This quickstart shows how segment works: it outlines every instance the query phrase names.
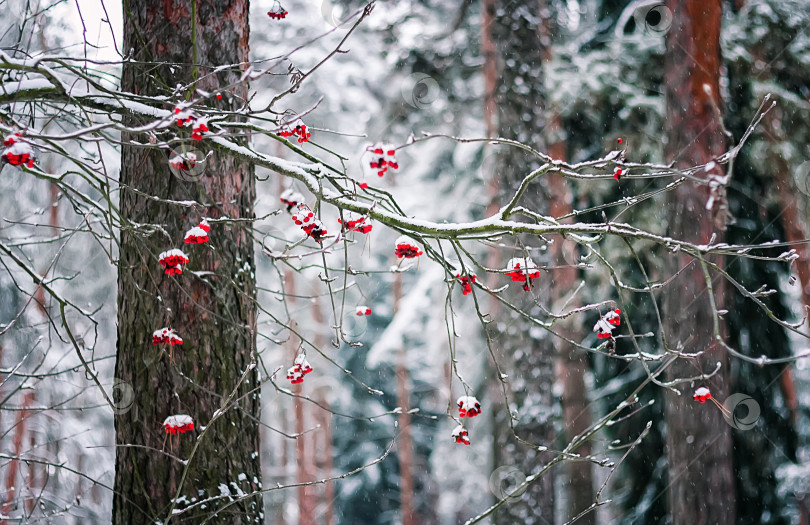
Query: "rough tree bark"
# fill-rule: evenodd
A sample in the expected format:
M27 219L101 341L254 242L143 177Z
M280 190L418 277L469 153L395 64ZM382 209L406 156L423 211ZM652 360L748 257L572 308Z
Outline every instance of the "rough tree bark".
M518 419L515 423L515 431L520 438L534 445L553 448L555 442L552 385L554 381L554 345L550 336L530 337L531 326L522 319L506 319L495 342L496 350L509 373L510 407L498 407L495 419L495 465L513 467L527 475L536 472L551 456L519 442L513 437L509 422L510 409L517 409ZM498 136L520 141L540 150L544 149L543 131L545 114L542 68L546 43L541 38L541 21L545 15L542 2L535 0L497 0L484 6L495 11L486 14L491 21L490 35L495 45L498 76L495 87L495 100L498 112ZM554 523L554 472L550 471L524 493L500 509L495 516L496 523L520 523L525 525ZM538 162L518 148L501 148L497 158L497 175L502 195L508 195L518 187L519 182ZM536 210L547 209L548 198L536 184L527 194L522 204ZM535 282L536 288L530 292L517 289L510 297L526 308L531 308L533 294L544 294L545 284ZM537 245L537 238L525 238L526 244ZM522 256L526 253L518 247L514 256Z
M667 154L677 167L706 163L725 151L726 142L719 115L722 104L719 87L721 60L719 39L722 15L721 0L674 0L667 4L673 15L672 26L666 37L665 78L667 118ZM670 485L668 491L669 511L673 525L703 525L735 522L735 494L732 461L731 427L725 423L719 409L693 402L689 384L680 384L681 395L666 393L667 449ZM700 264L681 254L669 254L670 271L686 266L685 270L666 287L663 295L664 339L671 349L682 345L685 352L706 352L698 359L679 359L668 371L670 378L693 376L714 370L716 362L722 362L723 368L719 374L703 382L720 401L727 396L727 355L713 340L713 324L707 284ZM709 195L708 185L689 181L670 193L667 208L669 235L693 242L708 243L715 232L719 243L723 237L706 205ZM714 294L722 309L722 296L716 284ZM718 167L705 176L722 174Z
M168 152L134 146L129 142L150 143L148 134L123 135L120 207L126 226L122 227L119 264L118 337L116 376L133 386L135 397L132 409L115 417L117 451L113 522L117 524L189 523L211 518L207 523L262 523L262 496L236 497L261 489L259 449L259 376L254 368L240 385L240 379L256 356L256 320L254 258L250 221L254 216L255 184L253 165L213 152L199 180L182 180L169 170ZM142 96L165 95L167 109L187 96L196 97L193 88L174 93L175 86L189 84L209 92L227 90L220 101L212 97L204 103L210 107L228 108L247 97L247 84L238 82L248 59L248 1L147 0L140 2L124 1L124 51L134 51L122 68L122 90ZM164 451L185 460L198 443L199 447L188 466L160 452L164 447L163 419L172 414L189 414L195 419L195 431L170 438ZM164 275L156 256L168 248L182 248L192 259L182 275ZM175 328L185 343L174 349L172 361L151 343L151 332L166 325ZM209 245L183 245L184 232L204 217L213 219ZM188 128L174 127L158 140L182 137L187 147L208 152L210 145L190 140ZM204 506L174 517L167 516L179 489L178 509L205 498L214 498ZM238 386L234 401L215 422L210 421L227 396ZM236 67L213 71L215 66L242 63ZM192 200L204 204L188 206L176 202ZM237 142L246 143L247 137L236 137ZM203 426L209 427L198 442Z

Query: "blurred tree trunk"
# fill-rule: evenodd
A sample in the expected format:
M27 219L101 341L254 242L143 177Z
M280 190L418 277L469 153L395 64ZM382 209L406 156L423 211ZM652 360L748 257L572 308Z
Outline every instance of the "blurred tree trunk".
M588 368L587 353L558 338L556 345L558 358L556 376L563 388L561 403L564 437L567 443L590 427L592 422L585 380L585 374ZM559 237L551 247L552 266L551 295L553 310L556 314L580 306L578 299L568 302L577 285L577 243ZM564 487L567 506L566 520L572 519L591 506L595 498L593 483L592 463L585 461L565 462L564 470L566 479ZM572 211L573 196L568 183L560 173L552 173L548 177L551 216L556 217L564 216ZM581 340L582 330L576 318L560 319L556 326L561 329L573 340ZM554 160L565 160L565 142L560 138L549 145L548 153ZM547 136L560 136L563 130L555 111ZM592 511L576 521L580 525L595 525L597 512ZM591 443L585 442L576 452L584 457L592 454Z
M309 411L305 401L302 396L307 396L302 384L295 384L290 386L295 396L292 400L295 423L295 458L297 493L298 525L308 525L314 522L316 502L315 487L305 484L316 479L314 450L311 446L310 435L307 431L309 427ZM284 270L285 296L285 302L290 311L295 311L297 307L296 272L289 268ZM289 363L294 363L302 343L292 331L287 342ZM296 328L295 322L291 320L291 325Z
M307 408L303 399L297 397L293 400L296 423L295 427L296 437L295 443L297 472L296 481L300 485L297 490L298 504L298 525L308 525L314 522L317 500L316 487L305 483L316 481L315 462L315 455L316 451L312 446L312 434L306 431L310 428ZM306 396L301 384L293 385L293 392L299 396ZM295 358L295 352L292 357Z
M521 318L500 316L496 345L496 353L509 373L510 407L495 407L495 467L512 467L529 476L552 458L550 454L516 441L509 423L510 411L515 408L518 415L513 428L518 437L534 445L553 448L555 444L553 384L554 380L554 344L549 334L530 335L537 329ZM497 128L499 136L520 141L540 150L544 149L543 130L545 123L545 108L543 64L548 42L542 39L541 22L546 15L544 2L536 0L496 0L486 5L491 22L490 33L495 49L497 73L495 92L498 119ZM495 523L527 525L554 523L554 473L553 469L530 486L526 492L499 509L495 516ZM496 162L502 203L518 186L523 177L539 165L539 161L520 149L500 147ZM525 292L515 285L508 297L534 314L539 314L533 307L534 296L546 293L547 283L537 280L533 290ZM549 202L540 185L535 183L523 199L522 204L534 210L547 210ZM527 237L521 240L532 247L537 245L537 238ZM523 256L524 252L517 246L514 256ZM539 257L539 252L531 252L530 256ZM500 253L507 260L511 255Z
M259 371L252 370L241 385L239 381L256 356L255 266L250 221L254 216L255 185L254 168L249 162L213 153L206 161L206 171L194 180L182 180L169 170L168 152L129 146L130 141L149 143L149 135L123 135L120 202L123 223L120 246L116 377L130 384L136 393L132 409L116 416L116 470L113 524L164 523L185 469L187 474L179 494L188 502L212 497L204 510L199 508L176 521L218 523L258 523L264 519L261 494L238 499L237 494L250 494L261 489L259 446ZM248 58L248 1L146 0L142 2L124 1L124 51L134 50L122 70L122 90L144 96L173 96L173 86L189 84L209 92L226 88L237 100L246 98L248 87L239 81ZM172 437L173 449L167 444L166 451L185 460L198 444L194 459L186 465L160 452L164 445L163 419L172 414L190 414L195 422L194 432ZM185 343L174 350L173 362L151 345L151 332L166 325L175 328ZM170 248L183 248L192 260L182 275L165 276L156 255ZM210 245L183 245L184 232L204 217L227 220L212 223ZM208 151L210 144L190 140L188 128L173 127L170 131L186 139L188 147ZM210 420L238 384L235 400L215 422ZM210 99L205 104L226 109L231 97L227 94L222 100ZM174 202L190 200L206 204L185 207ZM216 66L242 63L236 67L213 71ZM202 440L196 441L203 426L207 432ZM222 496L226 488L235 498ZM248 137L233 137L244 144ZM170 110L176 99L164 106ZM128 124L141 124L133 118Z
M486 137L494 137L497 133L497 126L495 94L497 87L497 51L492 36L492 26L495 10L495 0L482 0L482 17L481 52L484 59L483 71L485 87L483 112ZM497 179L493 179L497 184Z
M397 406L402 409L398 417L399 436L397 442L397 446L400 476L400 501L402 525L413 525L417 524L414 505L414 483L413 474L414 454L411 434L410 401L410 377L407 366L407 354L404 346L400 345L397 351L396 373L397 385ZM395 273L393 283L393 312L394 318L400 311L400 304L402 296L402 285L401 274Z
M796 186L791 176L791 167L783 156L775 153L781 144L789 143L782 120L782 109L778 104L765 119L763 125L773 153L769 156L776 188L778 202L783 213L782 220L787 241L793 243L794 248L800 256L793 264L801 287L801 305L810 305L810 251L804 242L810 229L802 213ZM794 425L798 422L799 412L799 402L794 382L792 366L786 366L780 377L783 395Z
M719 114L722 104L719 85L721 61L719 39L722 15L721 0L675 0L667 4L673 15L673 24L666 36L665 76L667 123L667 155L677 168L705 163L725 152L726 142ZM735 522L735 493L732 463L731 428L716 408L693 402L690 383L678 385L680 396L668 391L666 395L667 447L670 485L668 491L669 512L674 525L704 525ZM727 395L727 355L713 339L713 320L706 281L699 263L680 253L667 256L670 273L685 266L685 270L664 289L662 300L664 317L664 340L672 350L681 346L684 352L704 352L698 359L680 359L668 369L670 379L693 376L714 370L716 362L723 363L722 372L705 382L715 397L722 401ZM667 207L668 235L697 243L708 243L715 232L719 243L722 239L722 230L705 207L709 196L708 184L698 184L688 181L669 193ZM720 309L724 301L717 279L714 293ZM703 177L724 175L719 166L709 172L701 172Z
M5 474L6 480L5 484L6 490L5 500L0 507L0 515L5 516L9 516L12 510L16 508L21 508L19 499L23 491L19 488L23 485L19 482L24 478L20 473L20 460L15 458L20 458L26 454L23 448L24 439L26 435L26 427L29 417L29 409L33 404L36 394L32 391L28 391L23 396L23 404L21 408L17 413L17 419L13 429L13 450L11 456L16 459L10 460Z
M319 412L318 422L323 429L323 433L318 441L318 450L320 451L319 460L317 465L321 473L321 478L325 479L333 476L333 462L332 415L329 413L331 400L328 395L324 394L320 402L325 409ZM323 484L322 499L322 505L323 510L320 514L323 518L323 525L334 525L335 521L334 503L336 498L335 491L335 481L330 481Z
M558 338L555 343L557 353L556 378L562 384L563 392L560 400L562 415L564 441L569 442L576 436L583 434L592 424L588 395L585 382L585 375L588 369L587 353ZM554 268L551 273L551 295L553 311L558 313L581 305L576 298L567 303L577 284L578 245L574 242L561 237L550 247L551 263ZM565 520L571 520L590 507L595 499L593 480L592 463L585 461L573 461L564 463L566 512ZM573 209L573 195L566 179L560 173L550 173L547 179L550 215L555 218L570 214ZM565 130L557 107L551 109L546 134L548 144L548 154L555 160L566 160ZM559 326L573 340L581 339L582 329L574 317L557 321ZM554 33L550 17L545 17L542 26L542 35L550 43ZM597 522L595 510L577 519L578 525L593 525ZM576 452L585 458L592 453L591 443L586 441ZM551 45L544 49L546 61L551 61L553 57Z
M315 423L320 426L321 432L313 434L315 460L319 478L324 479L333 477L333 420L331 410L332 399L330 394L332 390L331 383L326 383L316 390L318 402L323 408L315 412ZM325 334L329 333L330 327L324 315L322 301L317 292L317 288L313 287L311 294L313 298L310 303L312 320L316 331L313 338L313 342L317 348L325 348L328 343ZM320 494L315 494L316 502L322 500L317 506L324 510L318 513L319 523L326 525L334 525L335 480L323 484L323 488Z

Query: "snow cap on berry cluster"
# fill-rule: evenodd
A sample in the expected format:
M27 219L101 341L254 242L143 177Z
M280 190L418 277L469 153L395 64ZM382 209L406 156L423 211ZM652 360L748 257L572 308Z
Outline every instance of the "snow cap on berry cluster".
M183 103L179 103L174 109L174 118L176 121L178 126L182 127L190 124L197 120L197 116L193 112L189 104Z
M305 123L300 118L296 118L293 122L282 124L278 132L279 136L287 138L293 136L297 136L297 142L300 143L307 142L311 136Z
M365 234L369 233L373 227L369 218L365 216L352 212L348 212L345 221L338 219L339 223L343 224L348 231L353 231Z
M182 274L182 265L187 264L189 260L185 253L178 249L172 249L162 252L159 256L159 262L165 269L165 273L169 275L178 274Z
M210 131L208 125L207 127L208 118L202 117L196 120L192 129L192 139L197 140L201 140L203 133L206 133Z
M415 240L410 237L403 235L396 240L396 246L395 253L398 258L414 258L423 254Z
M461 275L459 272L456 276L461 284L463 296L472 292L472 283L475 283L477 279L476 275L471 273L468 275Z
M291 381L292 384L302 383L305 375L313 371L312 367L308 362L304 353L299 353L295 359L293 367L289 368L287 372L287 379Z
M459 410L459 417L475 417L481 413L481 407L479 402L475 396L462 396L458 398L457 403Z
M303 204L305 199L303 195L296 191L288 187L280 196L280 201L287 207L287 211L291 212L293 208L297 207L299 204Z
M621 310L616 309L608 312L599 319L594 326L593 329L599 339L609 339L613 337L612 330L621 324Z
M288 12L281 4L278 0L276 0L271 8L267 13L270 18L279 20L285 18Z
M468 432L462 425L458 425L451 433L451 437L455 439L455 442L459 444L470 445L470 441L468 436Z
M540 273L538 268L531 258L525 257L517 257L509 260L506 269L506 275L516 282L524 282L528 279L535 279L539 277Z
M153 332L152 337L153 345L157 345L168 344L173 346L175 345L183 345L183 340L173 329L166 327L157 330Z
M29 168L33 168L36 158L33 147L28 143L21 140L22 134L18 132L6 137L3 142L4 148L0 158L5 162L13 166L21 166L25 165Z
M171 166L179 171L188 171L195 167L197 163L197 155L192 152L187 152L176 155L170 158L169 162Z
M163 425L167 434L181 434L194 429L193 419L189 415L183 414L173 415L168 417L164 420Z
M304 204L299 204L296 209L291 218L296 225L300 226L307 235L318 242L322 242L324 237L327 235L327 231L321 221L315 216L313 211L309 207Z
M15 132L6 136L3 141L3 146L11 146L22 138L22 132Z
M368 164L370 169L377 173L378 176L382 178L388 169L394 170L398 170L398 163L395 157L396 149L393 145L379 142L374 145L367 148L369 159Z
M694 395L694 400L698 401L701 403L706 403L704 402L712 397L710 391L707 387L700 387L695 390Z
M209 240L208 232L210 231L210 225L206 219L202 219L198 225L198 226L193 227L186 232L184 238L184 242L190 244L198 244L207 243Z

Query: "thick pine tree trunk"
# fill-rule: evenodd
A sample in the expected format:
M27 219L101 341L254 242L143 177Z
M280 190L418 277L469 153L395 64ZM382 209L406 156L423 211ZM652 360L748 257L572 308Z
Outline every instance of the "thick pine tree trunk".
M667 4L673 14L673 24L668 34L665 73L667 116L668 157L680 168L707 162L724 152L726 142L717 114L722 106L719 84L721 63L719 37L722 14L721 0L677 0ZM680 384L682 395L666 394L667 449L669 470L668 502L673 525L704 525L735 522L735 497L732 458L731 430L717 408L693 402L691 384ZM705 382L715 397L722 400L726 397L727 355L714 341L712 315L706 282L700 264L683 255L670 253L670 273L686 265L685 271L666 287L663 298L665 340L672 349L682 343L684 352L705 352L699 359L680 359L668 370L670 378L694 376L699 373L712 371L718 361L724 365L720 374ZM722 236L706 206L709 195L708 186L687 182L670 193L668 205L669 236L699 243L708 243L713 233L717 233L716 243L722 241ZM715 296L722 309L722 296L718 292L720 282L715 279ZM718 166L713 172L721 176Z
M177 510L204 498L212 498L204 507L171 518L171 523L200 523L207 517L215 516L207 523L261 523L263 509L260 495L239 497L261 489L259 449L259 377L255 369L239 382L256 355L256 322L254 258L250 219L254 217L255 182L252 164L213 153L200 180L181 180L169 171L168 152L127 145L130 141L149 143L148 135L123 136L120 209L127 226L122 228L119 265L118 348L115 376L132 385L135 395L132 409L115 417L117 450L113 522L120 525L165 523L185 469ZM208 99L206 105L228 108L230 96L246 98L247 84L237 84L244 66L213 72L214 66L248 61L248 1L149 0L138 2L124 1L124 51L135 50L122 69L122 90L145 96L169 96L168 110L178 101L170 92L175 86L200 79L195 87L211 92L230 85L222 100ZM162 426L163 419L172 414L190 414L196 423L194 432L169 437L164 450L183 459L188 458L204 426L208 427L191 462L186 465L162 453L165 435ZM191 260L182 275L165 276L156 256L168 248L182 248ZM151 332L166 325L175 328L185 342L173 351L173 362L151 343ZM205 216L213 220L209 245L183 245L184 232ZM173 127L158 140L181 136L189 147L205 152L211 149L210 143L191 141L188 128ZM213 424L211 418L238 384L235 400ZM204 204L188 206L176 202L191 200Z
M487 8L495 10L487 15L491 22L491 35L496 50L498 75L495 87L495 100L498 112L498 136L520 141L540 150L544 149L545 100L543 88L543 68L545 42L541 40L542 3L537 0L496 0ZM496 340L497 349L509 374L509 389L519 418L515 423L515 431L520 438L534 445L554 448L555 442L552 385L554 381L554 345L549 334L531 338L531 325L521 318L502 319L507 325ZM554 472L550 471L530 486L526 492L500 509L495 516L496 523L520 523L525 525L554 523ZM527 475L538 471L553 456L516 441L509 424L510 410L506 407L499 407L496 415L495 466L513 467ZM503 198L508 198L528 172L539 165L538 161L517 148L501 148L497 159L496 173ZM515 285L510 298L526 308L533 308L532 294L544 294L548 286L537 281L533 292L525 292ZM522 204L536 210L548 210L548 199L536 183L527 193ZM526 237L523 241L533 246L538 245L538 239ZM524 252L517 250L513 256L523 256Z

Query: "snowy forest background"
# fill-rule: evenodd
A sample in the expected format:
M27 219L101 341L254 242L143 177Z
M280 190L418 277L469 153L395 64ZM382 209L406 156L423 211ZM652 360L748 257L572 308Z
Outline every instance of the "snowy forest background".
M564 320L570 337L593 351L566 358L547 331L527 326L509 312L495 318L495 353L491 356L476 308L498 310L484 295L467 296L445 268L428 259L401 262L392 255L398 232L376 224L371 234L310 263L270 257L301 236L278 199L286 188L308 195L304 185L259 166L257 175L255 273L260 307L258 348L262 389L260 466L265 489L354 473L329 483L267 491L263 499L266 524L456 524L474 518L537 470L523 468L508 437L510 409L552 428L548 449L563 450L583 412L590 425L615 409L648 377L640 360L615 358L591 330L601 310L587 310ZM3 163L0 178L0 284L0 523L109 523L116 451L112 411L59 331L59 305L12 262L15 253L74 304L93 312L94 323L72 316L87 360L124 410L136 393L115 381L117 274L114 243L101 246L82 214L47 180ZM483 1L411 0L380 2L345 43L346 51L330 58L281 105L304 116L313 138L302 150L346 167L351 176L393 194L407 215L425 221L465 223L487 217L502 167L503 145L449 139L492 137L486 112L486 42L482 42ZM737 145L768 95L778 103L756 127L737 158L727 192L731 221L723 239L732 245L788 240L800 255L798 263L740 257L726 263L728 274L751 290L775 290L762 298L776 317L798 324L810 299L805 274L810 189L810 2L803 0L736 1L723 3L721 93L725 126ZM542 84L524 87L543 96L538 108L545 125L518 139L567 162L585 162L626 147L628 162L666 164L665 40L668 8L656 2L612 0L547 0L536 25L543 28ZM810 370L806 365L807 339L772 320L752 301L729 291L723 317L728 343L752 360L728 359L726 393L751 397L747 422L732 429L736 524L810 523L806 494L810 494ZM606 500L579 523L669 524L665 387L646 383L633 408L588 439L595 462L577 462L590 470L593 499ZM90 58L97 81L115 87L120 76L121 6L112 1L43 2L0 0L0 47L7 58L56 54ZM251 84L252 104L262 106L290 85L288 64L306 72L334 50L352 24L335 29L336 23L364 6L358 1L285 0L286 19L270 20L274 2L251 2L250 56L256 67L276 69ZM528 248L540 267L575 269L575 293L548 304L556 273L545 269L529 294L512 282L510 298L532 315L543 315L534 300L551 309L615 301L632 321L640 351L657 353L659 323L649 295L619 296L608 268L583 245L567 248L560 263L542 241ZM596 223L625 209L620 220L664 234L667 216L655 194L673 180L669 177L614 178L609 167L602 179L567 179L573 207ZM579 473L563 462L544 475L553 513L522 515L521 504L537 493L524 488L489 518L492 523L567 523ZM608 236L598 244L624 282L639 287L668 277L661 249ZM114 201L121 156L115 142L64 142L65 152L41 150L37 161L44 172L60 173L64 153L104 164ZM382 178L362 170L365 146L382 140L400 146L417 143L397 150L399 170ZM468 393L480 399L484 412L470 423L470 447L452 440L456 397ZM514 239L464 245L489 266L499 268L524 253ZM299 333L339 365L312 351L307 356L315 371L294 389L283 377L300 348ZM1 65L0 120L4 137L12 128L14 71ZM582 378L583 411L567 414L561 401L570 374ZM282 158L302 160L279 142L256 133L253 149ZM531 344L548 344L549 368L536 373L525 354ZM506 409L497 365L526 396ZM346 260L358 274L338 273L331 296L324 284L322 265L342 269ZM555 197L542 182L531 189L545 214ZM65 131L57 119L24 122L52 136ZM345 335L363 345L333 347L336 320ZM494 289L507 283L504 276L473 270ZM239 472L222 481L225 493L238 495ZM618 356L637 351L628 339L616 338ZM324 223L337 232L337 212L324 207ZM693 390L711 379L678 385L690 402ZM696 452L694 471L709 471ZM785 360L760 367L759 356ZM372 315L356 316L358 305L369 306ZM421 141L425 133L448 136ZM413 498L403 503L403 484ZM697 410L719 410L708 402Z

